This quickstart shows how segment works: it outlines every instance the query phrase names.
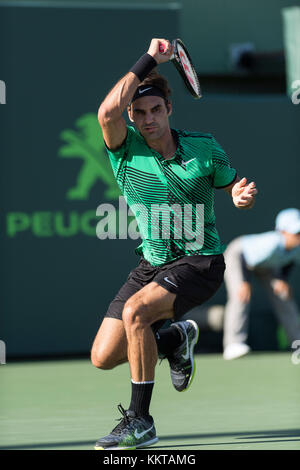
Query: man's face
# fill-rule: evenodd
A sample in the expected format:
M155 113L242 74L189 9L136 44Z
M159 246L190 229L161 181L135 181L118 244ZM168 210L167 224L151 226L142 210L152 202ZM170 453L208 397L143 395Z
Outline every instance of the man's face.
M132 103L128 111L129 117L135 124L137 128L146 141L156 140L162 137L169 129L169 116L171 113L171 104L168 104L168 109L163 98L156 96L146 96L137 99Z
M298 247L300 244L300 233L293 234L285 231L282 231L283 234L285 238L286 244L286 249L290 250L291 249Z

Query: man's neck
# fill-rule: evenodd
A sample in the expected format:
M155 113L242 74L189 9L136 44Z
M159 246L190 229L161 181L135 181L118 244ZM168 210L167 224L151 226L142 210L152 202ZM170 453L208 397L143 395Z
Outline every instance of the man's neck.
M158 139L157 140L153 140L147 141L147 143L150 147L161 155L167 160L171 159L175 153L177 148L176 142L172 134L171 129L168 129L165 134Z

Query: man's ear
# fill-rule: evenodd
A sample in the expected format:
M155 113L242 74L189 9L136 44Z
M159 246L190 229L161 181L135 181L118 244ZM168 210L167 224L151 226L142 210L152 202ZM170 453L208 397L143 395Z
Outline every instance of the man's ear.
M167 109L168 115L169 117L172 113L172 103L170 102L167 103Z
M129 118L131 122L135 122L134 121L132 117L132 110L131 105L128 105L127 109L128 115Z

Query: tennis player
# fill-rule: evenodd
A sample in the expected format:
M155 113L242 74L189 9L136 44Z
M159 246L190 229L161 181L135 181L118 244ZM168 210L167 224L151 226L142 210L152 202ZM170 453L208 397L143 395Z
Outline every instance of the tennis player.
M240 180L221 147L211 135L170 129L169 120L172 110L169 85L165 78L153 71L156 66L169 61L173 47L167 39L153 39L148 50L119 82L113 87L100 106L98 116L115 177L129 205L135 214L143 240L141 245L136 250L140 257L139 265L131 271L126 282L110 305L93 344L91 355L92 363L100 369L110 369L129 360L132 392L129 408L118 407L122 415L121 421L108 436L98 439L95 449L129 449L148 446L158 441L153 419L149 413L158 353L166 356L170 364L172 382L176 390L183 391L189 387L194 375L193 349L198 337L198 328L194 321L178 321L188 310L204 302L214 294L222 283L225 266L223 256L224 247L220 243L215 224L213 205L214 188L223 188L232 197L234 205L239 208L251 208L257 192L254 181L247 185L246 177ZM152 224L148 223L153 205L164 205L168 207L174 204L180 207L192 205L193 215L197 216L197 204L204 208L204 225L197 231L202 231L203 243L191 243L191 226L187 228L181 238L176 236L177 224L173 221L169 237L151 237ZM136 126L127 126L123 116L127 107L130 121ZM169 328L158 330L166 320L174 321ZM145 211L136 209L136 204L144 207ZM159 52L162 44L164 53Z

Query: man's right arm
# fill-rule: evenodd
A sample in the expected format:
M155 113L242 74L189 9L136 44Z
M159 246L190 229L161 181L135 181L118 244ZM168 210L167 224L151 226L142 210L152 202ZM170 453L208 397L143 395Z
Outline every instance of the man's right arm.
M103 134L105 142L109 149L114 150L121 146L125 139L127 134L127 129L125 120L122 115L127 106L131 100L138 86L144 78L142 78L143 72L141 65L139 61L122 79L118 82L108 94L100 106L98 113L98 118ZM154 38L151 42L146 56L150 56L151 68L155 65L168 61L173 51L173 47L168 40ZM160 47L162 45L165 52L161 52ZM150 66L146 59L146 68ZM140 73L133 73L138 70Z
M98 119L102 130L105 143L109 149L113 150L121 146L125 139L127 134L127 129L125 120L123 117L123 112L133 96L140 82L137 76L133 72L128 72L114 87L105 98L100 107L98 113Z

